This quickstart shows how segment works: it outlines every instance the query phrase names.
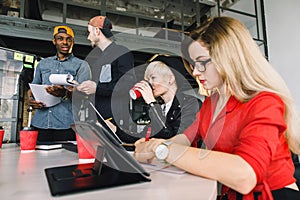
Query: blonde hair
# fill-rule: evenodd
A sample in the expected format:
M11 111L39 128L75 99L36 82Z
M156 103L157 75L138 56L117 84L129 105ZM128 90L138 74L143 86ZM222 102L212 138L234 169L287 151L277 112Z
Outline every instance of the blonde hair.
M144 74L144 78L145 80L149 79L152 74L158 74L162 76L167 78L172 76L175 77L173 73L169 67L164 63L160 61L152 61L154 62L150 62L147 67ZM176 79L175 82L176 84Z
M211 19L190 34L192 40L187 44L191 44L192 41L197 41L206 46L215 65L224 82L226 88L229 95L235 96L239 101L244 102L248 101L259 92L266 91L277 94L283 100L285 107L285 111L284 115L287 126L285 133L290 149L296 154L300 153L299 119L294 107L294 102L289 90L284 81L279 74L270 64L263 55L258 46L252 38L247 28L239 21L230 17L216 17Z

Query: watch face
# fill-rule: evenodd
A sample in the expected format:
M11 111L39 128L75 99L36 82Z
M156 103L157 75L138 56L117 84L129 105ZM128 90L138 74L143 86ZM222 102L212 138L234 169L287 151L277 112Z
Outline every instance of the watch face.
M157 159L161 160L165 160L167 158L169 151L167 146L163 145L159 145L156 149L155 154L157 158Z

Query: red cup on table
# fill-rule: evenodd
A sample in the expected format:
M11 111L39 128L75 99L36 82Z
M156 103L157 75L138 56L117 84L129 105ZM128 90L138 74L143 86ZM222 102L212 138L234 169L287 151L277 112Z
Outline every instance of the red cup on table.
M20 144L21 152L28 152L35 151L38 134L38 131L36 130L21 130L20 133Z
M0 129L0 148L2 148L2 145L5 131L4 130L1 126Z
M96 157L92 154L93 152L93 148L86 142L82 139L78 133L76 133L77 148L78 154L78 158L80 162L94 162L95 158Z

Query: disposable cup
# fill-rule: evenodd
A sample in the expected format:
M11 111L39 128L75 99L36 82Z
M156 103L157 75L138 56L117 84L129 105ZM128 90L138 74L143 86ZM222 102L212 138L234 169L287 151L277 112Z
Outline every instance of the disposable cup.
M139 87L134 86L129 90L129 94L132 99L135 100L141 97L142 97L142 96L141 92L136 89ZM151 84L149 84L151 83L145 80L143 81L146 81L148 83L151 88L152 89L153 89Z
M38 131L36 130L21 130L20 133L20 147L22 152L27 152L34 151L35 149L38 135Z
M92 153L93 149L89 144L82 139L78 133L76 133L77 148L78 154L78 158L80 162L94 162L95 157L94 157Z
M134 100L135 100L141 97L142 96L141 92L136 89L138 87L132 87L134 88L130 89L129 93L131 98Z
M5 131L2 129L0 129L0 148L2 148L2 145Z

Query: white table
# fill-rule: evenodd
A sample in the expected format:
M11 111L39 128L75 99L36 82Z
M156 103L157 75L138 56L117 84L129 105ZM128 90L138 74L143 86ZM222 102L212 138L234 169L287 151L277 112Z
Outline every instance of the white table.
M35 152L27 153L21 153L20 148L15 144L4 144L0 150L0 200L41 200L54 199L61 200L70 199L74 200L79 199L89 200L100 199L110 200L133 199L153 200L154 199L165 200L169 199L208 200L215 200L217 193L217 182L186 173L182 174L175 174L159 171L151 172L150 177L152 181L148 182L129 185L83 192L55 197L52 197L50 191L44 170L45 168L77 164L79 163L76 153L62 149L47 151L36 150Z

